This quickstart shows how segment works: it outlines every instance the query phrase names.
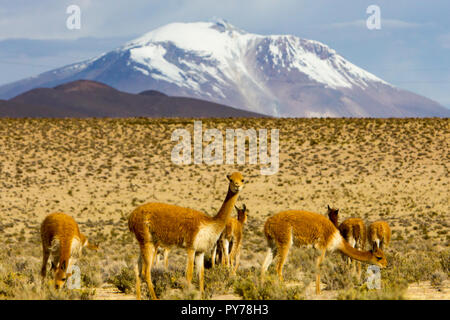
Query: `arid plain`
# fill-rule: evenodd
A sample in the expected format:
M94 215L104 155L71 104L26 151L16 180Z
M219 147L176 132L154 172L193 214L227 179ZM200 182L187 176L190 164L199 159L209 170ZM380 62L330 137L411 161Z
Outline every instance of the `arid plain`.
M225 134L225 128L279 129L279 170L275 175L260 175L260 165L212 165L200 164L178 165L171 162L171 152L176 143L170 140L172 132L179 127L193 131L194 119L0 119L0 299L134 299L134 277L133 268L138 256L137 242L128 230L127 219L132 209L144 203L154 201L171 203L196 209L212 215L219 210L227 191L226 173L239 170L247 180L238 200L238 207L245 203L250 211L244 234L240 268L233 278L224 267L207 268L205 275L205 297L209 299L450 299L449 277L450 273L450 177L450 119L202 119L204 129L217 128ZM285 283L279 283L272 264L264 286L257 281L266 248L262 225L269 216L286 209L300 209L325 214L327 205L339 208L340 221L350 217L361 217L367 224L380 219L388 222L392 230L391 244L385 249L389 265L382 272L382 290L369 290L364 281L358 281L339 253L328 253L322 267L322 295L316 296L313 289L315 251L309 248L291 249L284 271ZM82 289L57 291L48 286L40 286L40 268L42 256L39 227L46 214L59 211L72 215L79 224L81 231L101 246L98 252L85 251L78 264L81 270ZM175 249L170 255L168 272L159 261L152 272L156 293L162 299L198 299L197 282L188 289L184 279L186 255L184 250Z

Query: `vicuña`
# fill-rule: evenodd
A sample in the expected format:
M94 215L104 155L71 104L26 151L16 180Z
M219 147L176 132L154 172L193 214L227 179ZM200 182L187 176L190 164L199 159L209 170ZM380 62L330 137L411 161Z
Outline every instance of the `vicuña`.
M66 272L75 263L75 259L81 256L82 247L87 247L90 249L97 250L99 246L90 243L86 237L81 233L75 220L69 215L62 213L52 213L45 218L41 225L41 235L43 250L43 262L41 270L42 280L46 275L48 258L52 255L52 269L54 272L55 286L57 289L62 287L71 274Z
M234 275L238 269L240 257L240 253L242 244L244 224L246 223L249 211L244 203L242 208L236 207L238 215L237 219L235 218L230 218L224 230L215 246L214 245L212 256L212 264L214 268L216 258L216 254L218 247L220 253L222 265L231 266L232 270L232 275ZM231 245L231 253L230 250L230 243Z
M140 269L141 275L146 281L152 298L157 299L151 280L151 270L155 251L158 246L168 248L176 246L187 249L187 255L186 280L190 284L193 276L194 260L198 270L200 292L202 296L204 288L204 254L212 249L226 225L244 182L243 176L238 171L227 176L229 183L228 191L225 199L217 214L213 217L199 211L174 205L159 203L148 203L140 206L131 213L128 222L130 231L134 233L140 247L140 256L136 272ZM136 276L136 287L137 299L140 299L140 277Z
M387 261L383 252L378 249L374 251L360 251L352 247L341 235L338 229L334 226L332 222L323 215L306 211L292 210L277 213L273 217L268 218L264 226L264 233L269 246L266 257L262 265L261 274L261 279L263 282L265 272L272 261L275 253L278 259L276 269L281 282L283 279L282 270L290 248L293 245L298 246L311 245L318 250L320 254L316 262L317 269L316 278L316 293L320 294L320 265L325 256L326 251L333 251L338 250L353 259L374 264L382 268L386 267Z
M384 221L376 221L371 224L368 229L368 236L369 242L373 249L374 250L378 248L382 249L383 250L389 244L391 236L391 231L389 225Z
M330 208L328 204L328 217L339 230L342 236L351 246L360 250L365 250L365 246L367 237L366 227L364 221L359 218L349 218L345 220L339 225L338 221L339 219L338 215L339 209ZM361 276L361 262L358 261L358 278L362 277ZM354 270L355 265L353 261L348 257L348 261L349 265L352 262Z

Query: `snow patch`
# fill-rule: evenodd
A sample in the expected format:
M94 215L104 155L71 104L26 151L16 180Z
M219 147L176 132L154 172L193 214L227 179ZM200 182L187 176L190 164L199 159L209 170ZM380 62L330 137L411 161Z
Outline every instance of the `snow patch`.
M169 63L164 57L166 50L161 46L152 44L147 46L138 48L130 49L130 58L136 62L145 66L150 70L156 70L160 72L159 74L152 72L153 75L157 75L159 78L168 80L168 81L180 83L183 81L182 75L183 71L173 64Z

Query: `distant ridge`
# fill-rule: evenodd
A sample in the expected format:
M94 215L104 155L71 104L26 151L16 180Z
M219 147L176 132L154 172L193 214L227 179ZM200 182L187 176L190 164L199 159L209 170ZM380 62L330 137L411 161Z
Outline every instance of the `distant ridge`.
M93 117L190 117L196 118L211 117L265 117L264 115L234 108L224 105L198 99L181 97L171 97L161 92L153 90L144 91L139 94L132 94L123 92L97 81L83 80L78 80L59 85L52 88L36 88L19 95L9 100L0 100L0 117L22 118L29 117L61 118L72 117L80 118Z
M68 82L54 87L55 90L60 90L66 92L92 92L101 90L114 91L118 91L112 87L100 82L91 80L78 80L76 81Z
M169 96L161 92L154 90L147 90L139 93L140 95L155 96L164 96L168 97L166 96Z

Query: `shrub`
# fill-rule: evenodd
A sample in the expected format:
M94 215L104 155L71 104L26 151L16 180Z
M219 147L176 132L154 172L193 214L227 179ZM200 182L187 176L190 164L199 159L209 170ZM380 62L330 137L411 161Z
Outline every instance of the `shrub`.
M262 285L254 272L248 273L244 276L237 278L234 282L234 292L246 300L300 300L305 299L305 286L299 285L287 286L284 282L280 282L275 276L271 275L266 276Z
M133 288L135 285L135 278L134 271L129 268L121 268L120 273L111 277L108 282L114 285L119 291L124 293L128 293L132 292Z

